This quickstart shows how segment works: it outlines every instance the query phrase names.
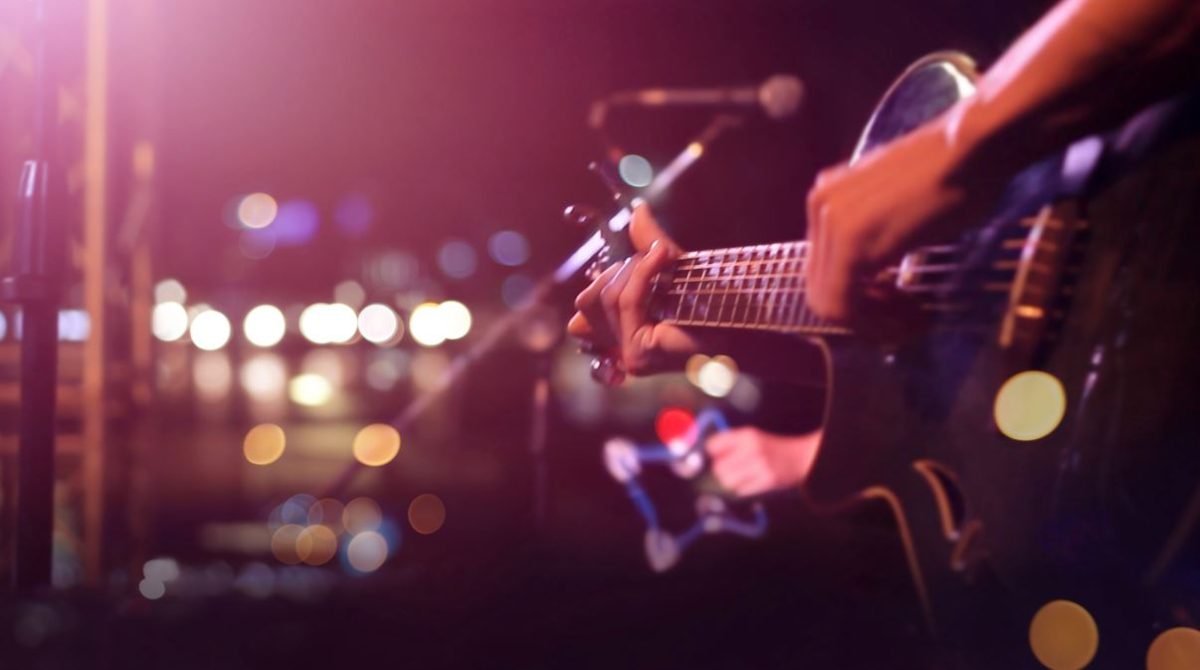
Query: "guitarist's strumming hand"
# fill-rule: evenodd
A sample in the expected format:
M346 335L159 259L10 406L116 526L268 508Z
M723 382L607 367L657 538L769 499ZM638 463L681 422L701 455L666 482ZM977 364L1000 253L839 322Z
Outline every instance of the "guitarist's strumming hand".
M575 305L578 310L567 326L570 334L592 344L596 348L618 356L625 370L631 374L642 375L681 367L686 358L702 349L697 335L678 327L652 321L647 313L651 283L657 274L667 269L672 261L681 253L680 247L662 231L646 205L634 209L629 233L636 253L628 260L610 267L576 297Z
M820 316L837 321L861 318L855 304L871 294L866 278L914 244L951 240L958 229L976 224L1013 172L1087 134L1107 130L1147 105L1200 83L1200 71L1194 66L1200 51L1200 4L1193 0L1063 0L1015 43L977 83L976 92L931 123L872 153L851 167L833 168L820 176L808 197L809 237L813 244L807 301Z
M972 178L967 167L968 151L954 138L952 117L945 116L870 154L852 166L842 165L822 171L809 193L807 202L808 236L812 248L807 273L809 306L820 316L838 323L877 318L880 308L860 309L863 302L879 302L886 297L887 286L871 282L879 270L900 260L904 253L921 244L953 241L961 228L972 224L997 195L1002 181Z
M708 438L704 447L712 460L712 471L722 487L742 497L757 495L802 484L810 471L819 449L822 433L818 431L796 436L775 434L747 426L717 433Z

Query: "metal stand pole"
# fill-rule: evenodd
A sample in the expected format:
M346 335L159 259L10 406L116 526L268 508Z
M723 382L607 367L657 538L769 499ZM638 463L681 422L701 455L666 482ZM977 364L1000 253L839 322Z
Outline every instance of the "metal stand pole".
M50 195L60 195L60 175L50 175L49 161L55 157L56 91L52 69L55 52L48 47L54 30L47 13L49 3L40 0L35 4L34 79L35 92L34 139L36 159L24 163L18 197L19 209L13 258L13 276L5 279L2 288L3 299L21 305L20 330L21 342L19 440L15 544L13 584L20 591L34 590L51 584L57 372L59 273L63 244L61 228L56 225L59 211L47 212L58 200Z

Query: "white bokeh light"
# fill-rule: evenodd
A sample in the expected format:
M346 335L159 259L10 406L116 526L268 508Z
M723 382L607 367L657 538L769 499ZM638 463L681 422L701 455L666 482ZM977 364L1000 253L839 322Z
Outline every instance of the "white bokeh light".
M462 302L452 300L441 303L438 307L438 314L443 337L448 340L458 340L466 336L470 330L472 323L472 318L469 310Z
M409 319L409 331L413 339L423 346L428 347L439 346L446 338L441 323L442 319L439 304L427 302L419 305L413 309Z
M279 343L284 336L286 329L286 323L282 311L277 307L267 304L256 306L247 313L243 322L243 328L246 339L252 344L259 347L270 347Z
M215 351L221 349L228 343L232 331L230 322L224 314L214 309L208 309L197 314L192 320L190 331L192 341L195 346L206 351Z
M169 342L177 341L188 332L189 318L186 308L178 302L162 302L155 305L152 312L152 331L155 337L162 341Z
M377 303L365 306L358 315L358 329L364 339L372 343L384 345L398 342L402 333L402 325L395 311L388 306L383 304Z

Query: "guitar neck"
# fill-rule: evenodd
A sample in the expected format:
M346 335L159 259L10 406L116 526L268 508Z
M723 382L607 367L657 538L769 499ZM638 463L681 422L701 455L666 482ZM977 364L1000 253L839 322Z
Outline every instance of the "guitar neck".
M672 268L658 276L653 287L652 311L659 320L677 325L759 330L822 336L849 334L848 329L827 322L813 314L805 302L805 271L809 243L802 241L688 252L677 259Z

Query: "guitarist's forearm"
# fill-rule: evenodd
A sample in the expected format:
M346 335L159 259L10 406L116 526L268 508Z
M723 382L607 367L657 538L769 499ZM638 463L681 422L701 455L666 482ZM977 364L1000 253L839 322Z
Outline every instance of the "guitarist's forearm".
M1197 64L1200 56L1200 4L1193 0L1068 0L1057 6L1017 41L981 79L977 93L952 112L947 128L953 140L980 170L996 171L997 164L1015 168L1033 161L1081 136L1110 128L1138 109L1200 80Z

